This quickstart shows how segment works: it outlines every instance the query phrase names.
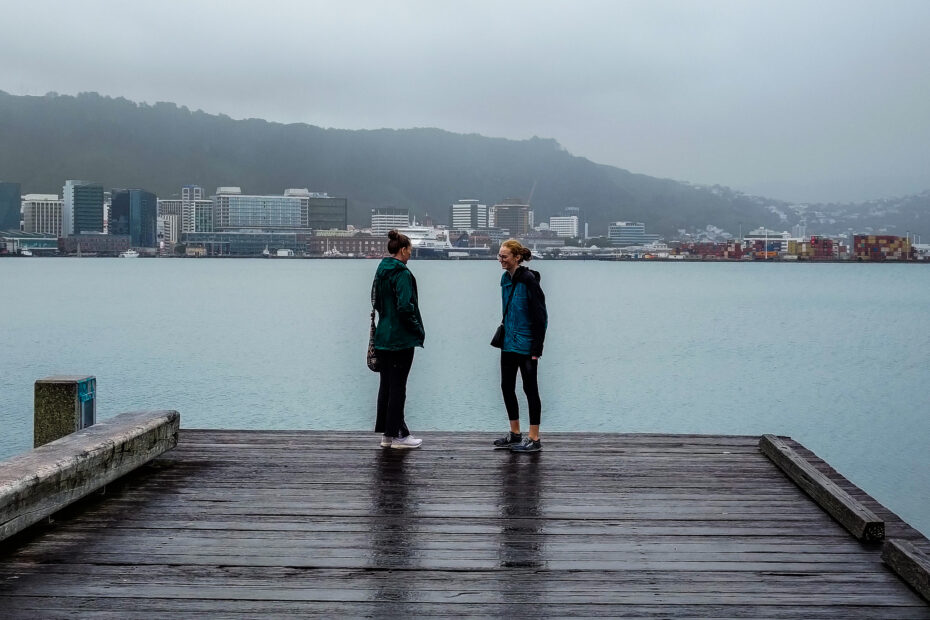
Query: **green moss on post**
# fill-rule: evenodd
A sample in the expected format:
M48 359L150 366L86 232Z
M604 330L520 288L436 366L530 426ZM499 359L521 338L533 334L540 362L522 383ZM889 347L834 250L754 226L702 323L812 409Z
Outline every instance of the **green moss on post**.
M40 446L70 434L83 427L94 423L95 412L86 413L82 411L83 402L94 398L96 379L92 376L69 376L51 376L36 381L34 399L34 447ZM89 405L94 409L94 402Z

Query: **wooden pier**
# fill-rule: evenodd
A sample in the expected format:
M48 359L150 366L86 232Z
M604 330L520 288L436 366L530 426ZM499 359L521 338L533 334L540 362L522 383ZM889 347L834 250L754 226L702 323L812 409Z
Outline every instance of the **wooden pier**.
M181 430L178 447L86 499L6 542L0 550L0 615L4 618L86 617L103 618L324 616L329 617L513 617L930 619L928 603L881 561L882 542L861 543L818 506L759 450L759 437L546 433L541 453L522 455L490 449L490 434L423 433L423 448L409 451L379 448L377 436L368 433ZM819 470L884 520L885 534L928 551L926 539L795 442L785 440Z

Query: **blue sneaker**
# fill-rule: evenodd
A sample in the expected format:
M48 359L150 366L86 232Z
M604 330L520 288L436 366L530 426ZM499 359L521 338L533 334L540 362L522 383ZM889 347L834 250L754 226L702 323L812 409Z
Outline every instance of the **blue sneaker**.
M510 432L508 434L501 438L494 440L493 445L495 449L506 449L518 444L522 441L522 434Z
M537 452L541 450L541 440L532 440L529 436L525 436L521 442L510 446L510 452Z

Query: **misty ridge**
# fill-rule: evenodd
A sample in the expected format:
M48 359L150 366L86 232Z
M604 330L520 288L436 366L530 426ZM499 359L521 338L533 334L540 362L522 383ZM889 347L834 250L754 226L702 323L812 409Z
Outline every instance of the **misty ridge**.
M20 182L23 193L59 193L66 179L87 179L107 187L142 187L165 199L176 195L182 185L199 184L210 194L218 186L239 186L247 194L281 194L285 189L303 187L348 199L348 223L367 227L371 209L386 206L408 207L419 219L428 213L436 223L447 224L449 204L461 199L478 199L490 205L508 198L530 199L538 223L570 206L583 208L592 235L606 234L608 222L621 220L644 221L648 232L676 239L682 232L707 234L712 238L762 226L781 231L805 221L808 234L834 234L846 232L930 233L930 192L855 204L797 204L744 194L719 185L704 186L638 174L569 154L555 139L534 138L522 141L452 133L434 128L361 130L326 129L306 124L283 124L257 119L238 120L163 102L152 105L85 92L76 96L16 96L0 91L0 180Z

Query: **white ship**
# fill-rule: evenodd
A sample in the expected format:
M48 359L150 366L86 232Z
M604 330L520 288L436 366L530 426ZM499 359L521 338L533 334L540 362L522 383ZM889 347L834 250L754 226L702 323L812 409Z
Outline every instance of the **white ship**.
M119 255L120 258L137 258L141 255L136 250L132 249L128 249L128 250L121 252Z

